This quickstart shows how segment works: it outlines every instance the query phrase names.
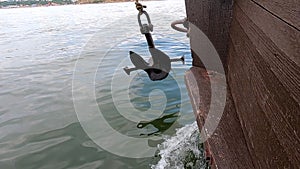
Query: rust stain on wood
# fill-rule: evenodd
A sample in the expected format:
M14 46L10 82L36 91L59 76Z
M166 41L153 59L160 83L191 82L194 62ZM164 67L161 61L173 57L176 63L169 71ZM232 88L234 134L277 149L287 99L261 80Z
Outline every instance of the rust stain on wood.
M218 168L247 168L251 169L254 167L252 161L250 154L247 147L246 143L238 117L236 113L234 105L232 99L231 94L227 94L227 103L221 120L218 127L211 138L205 144L206 148L206 152L209 152L212 156ZM221 75L215 72L209 71L208 72L202 68L192 67L186 74L185 78L191 100L197 121L200 131L201 131L206 119L209 109L211 94L211 82L217 85L220 83ZM228 87L228 93L230 93L229 89Z

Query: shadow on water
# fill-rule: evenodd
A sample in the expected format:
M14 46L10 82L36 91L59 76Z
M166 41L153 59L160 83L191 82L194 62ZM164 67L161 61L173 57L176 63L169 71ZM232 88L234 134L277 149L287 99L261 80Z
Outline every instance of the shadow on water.
M133 137L142 137L155 135L156 136L160 135L166 132L166 130L168 134L174 133L175 129L182 126L175 122L180 118L181 98L180 89L175 80L171 75L166 80L158 82L152 82L145 73L140 73L135 76L131 82L128 94L130 99L128 104L128 109L135 109L134 113L139 113L130 115L137 116L147 116L147 119L152 119L145 121L146 120L134 121L129 119L120 114L118 110L116 103L114 103L113 98L109 96L105 97L108 101L103 102L103 97L97 101L100 109L104 117L111 126L117 131L125 135ZM155 99L151 101L151 95L154 90L161 91L152 96ZM97 94L103 96L103 90ZM164 102L166 102L164 107ZM172 132L167 130L172 130ZM151 110L151 113L148 111ZM124 98L124 102L126 101Z
M146 43L137 41L133 38L129 38L117 45L109 51L103 59L101 64L98 69L96 77L96 96L99 109L110 126L121 134L136 138L154 136L160 136L164 134L171 135L175 133L175 129L183 126L177 122L181 115L182 102L190 101L185 99L188 96L181 96L181 91L184 87L183 77L184 71L188 66L183 66L179 63L174 64L174 69L166 79L162 81L151 81L145 72L141 71L128 76L123 71L121 66L130 64L128 53L130 50L142 53L146 56L149 54ZM186 45L175 40L161 37L156 40L156 45L171 57L176 57L190 54ZM127 84L129 82L129 87Z
M145 134L141 133L140 135L142 136L145 135L149 136L153 135L157 135L161 132L165 131L171 127L179 116L179 114L177 113L173 113L175 114L165 115L157 119L150 121L142 121L137 124L137 128L143 128L149 126L147 125L151 125L157 129L158 129L157 131L153 131L152 133ZM169 123L168 120L171 120Z

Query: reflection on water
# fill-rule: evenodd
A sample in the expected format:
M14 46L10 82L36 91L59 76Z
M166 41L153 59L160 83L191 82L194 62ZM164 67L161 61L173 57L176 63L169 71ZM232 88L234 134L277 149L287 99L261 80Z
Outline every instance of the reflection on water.
M191 64L188 42L184 35L171 30L169 24L174 20L184 17L184 1L175 1L146 2L148 11L152 15L156 34L153 35L157 47L172 57L176 57L184 55L187 57L187 65L175 63L169 77L164 81L155 83L150 81L144 72L138 72L132 75L134 80L130 82L130 92L125 94L127 87L118 82L128 77L122 70L122 66L130 65L128 54L129 49L149 57L144 37L139 35L139 30L136 22L132 22L126 19L136 20L136 11L133 2L127 3L105 4L27 8L0 10L0 88L0 133L0 168L8 169L13 168L23 169L46 168L112 168L116 169L135 168L148 168L157 162L157 158L131 159L117 156L103 150L87 136L77 119L72 98L72 80L75 63L87 42L96 34L102 38L109 37L102 30L111 28L113 34L123 29L106 27L112 23L121 20L121 25L137 30L137 34L129 35L124 32L124 41L120 42L110 41L116 45L108 53L97 73L95 91L98 105L109 124L120 133L132 137L141 137L169 135L173 135L176 129L193 122L194 118L185 87L183 77L184 72ZM92 51L91 53L82 53L92 57L98 58L99 52ZM134 108L134 110L122 103L127 98ZM101 47L106 45L99 42L99 50L105 53L108 49ZM112 92L110 83L112 80L117 87ZM112 96L116 97L119 104L116 106L112 100ZM168 10L168 16L162 16L160 12ZM150 140L156 147L160 140ZM119 67L113 71L107 71L112 67ZM114 73L116 79L110 79ZM122 62L117 62L120 57ZM186 93L182 97L181 93Z

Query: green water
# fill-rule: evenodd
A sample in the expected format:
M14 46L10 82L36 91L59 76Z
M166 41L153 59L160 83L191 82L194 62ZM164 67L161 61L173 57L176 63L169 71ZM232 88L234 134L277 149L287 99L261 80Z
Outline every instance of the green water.
M186 64L174 63L172 72L166 80L159 82L151 82L144 73L140 71L128 76L123 72L122 67L131 64L128 58L128 51L132 50L144 56L149 56L144 37L140 35L136 20L136 13L133 3L125 3L67 6L14 9L6 9L0 10L0 88L0 168L7 169L14 168L21 169L50 168L101 168L106 169L149 168L159 162L160 158L155 156L144 158L130 158L118 155L96 143L86 131L80 119L80 112L84 116L93 120L89 126L95 133L106 133L110 140L107 145L115 147L114 141L109 132L100 128L104 123L96 118L98 112L93 109L99 109L107 123L113 130L123 136L138 139L149 139L151 147L157 149L158 144L164 142L163 136L174 135L176 129L194 122L194 117L184 83L183 74L191 65L188 41L184 34L178 33L170 29L170 22L185 16L184 1L158 1L156 2L147 2L155 27L154 39L157 47L172 57L185 55L187 59ZM125 141L122 149L125 153L147 151L146 148L138 150L125 146L131 143ZM94 60L98 63L96 69L91 69ZM73 76L76 71L81 73L85 76ZM85 99L95 98L92 103ZM74 88L74 81L80 83ZM73 101L81 101L79 106ZM83 66L77 68L79 61ZM160 14L167 9L168 13ZM134 32L125 31L129 28Z

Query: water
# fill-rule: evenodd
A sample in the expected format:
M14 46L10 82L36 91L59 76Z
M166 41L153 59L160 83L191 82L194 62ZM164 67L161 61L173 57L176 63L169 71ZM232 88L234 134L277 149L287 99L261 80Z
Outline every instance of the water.
M174 20L185 17L184 1L161 1L145 2L155 27L153 36L157 47L172 57L185 55L187 59L186 64L174 63L172 72L166 80L159 82L151 82L143 72L135 72L129 77L122 71L123 67L131 64L128 58L128 51L132 50L144 56L149 56L144 37L140 35L136 20L136 11L133 2L125 3L102 4L9 9L0 10L0 115L0 168L8 169L13 168L27 169L40 168L111 168L115 169L136 168L175 168L188 167L192 162L197 161L193 166L202 165L202 151L196 149L195 133L197 129L195 124L189 125L194 122L194 117L185 86L183 77L184 73L191 65L188 41L184 34L171 30L169 24ZM141 158L135 159L116 155L102 148L91 139L78 119L80 113L74 109L74 100L82 100L89 98L87 86L91 86L95 94L95 102L85 102L83 106L86 116L97 117L93 107L99 108L108 124L116 131L124 135L134 138L148 138L159 137L152 146L157 147L158 143L162 143L156 153L158 157ZM177 137L183 139L183 144L177 144L173 141L171 135L176 138L176 130L183 127L190 135L177 131ZM188 155L174 157L169 152L174 149L179 153ZM73 76L76 70L87 75L83 77ZM98 68L92 69L90 65L97 60ZM80 85L74 88L74 78L80 81ZM192 160L186 152L194 153ZM124 152L133 151L125 146ZM90 74L94 76L93 81L89 81ZM74 98L74 93L80 93L78 97ZM83 65L74 69L79 62ZM195 148L188 147L187 143L191 144ZM96 133L102 133L100 128ZM103 58L100 63L98 58ZM92 116L89 111L96 115ZM127 82L129 86L123 85Z
M151 166L152 169L160 169L171 168L175 169L190 168L190 169L194 168L196 169L201 168L205 168L207 164L203 159L203 145L201 145L199 139L198 127L195 121L193 124L187 125L177 130L176 135L172 137L164 139L166 141L159 145L159 154L161 158L157 164Z

